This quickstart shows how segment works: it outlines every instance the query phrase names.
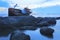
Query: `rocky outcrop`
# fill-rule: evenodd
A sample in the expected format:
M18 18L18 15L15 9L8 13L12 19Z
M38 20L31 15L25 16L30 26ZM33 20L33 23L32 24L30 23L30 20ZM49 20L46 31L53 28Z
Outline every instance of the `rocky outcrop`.
M36 30L37 28L41 28L42 27L42 29L40 30L42 32L42 34L46 36L45 34L43 34L45 32L50 30L51 32L53 33L53 31L52 32L50 28L43 28L43 27L48 27L48 26L55 25L56 24L56 19L55 18L42 18L42 17L37 17L36 19L35 17L32 16L9 16L9 17L0 17L0 36L7 36L8 34L11 33L12 31L14 31L14 30ZM53 36L52 34L50 35L50 33L46 33L46 34L49 34L49 35L47 35L47 36L50 36L50 37ZM44 30L45 30L45 31ZM43 31L44 31L44 32Z
M56 23L56 19L54 18L44 18L40 17L36 18L32 16L11 16L7 17L0 17L0 29L2 26L2 28L6 27L6 28L10 27L16 29L20 29L18 28L23 29L35 29L39 26L40 27L49 26L57 24Z

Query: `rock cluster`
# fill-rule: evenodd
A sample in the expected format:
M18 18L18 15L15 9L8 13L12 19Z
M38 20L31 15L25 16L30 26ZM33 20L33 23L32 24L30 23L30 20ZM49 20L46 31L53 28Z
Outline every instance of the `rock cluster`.
M23 33L23 32L19 31L19 30L36 30L37 28L42 28L40 29L40 32L43 35L48 37L53 37L54 30L52 28L49 28L48 26L55 25L56 24L56 20L60 18L42 18L42 17L37 17L36 19L35 17L32 16L9 16L9 17L0 17L0 32L2 32L3 31L3 33L5 32L8 32L6 34L8 34L11 33L11 37L10 37L10 40L30 40L30 36ZM14 31L15 29L16 31ZM4 34L1 34L4 35ZM18 31L17 30L18 30ZM11 32L12 32L12 33Z

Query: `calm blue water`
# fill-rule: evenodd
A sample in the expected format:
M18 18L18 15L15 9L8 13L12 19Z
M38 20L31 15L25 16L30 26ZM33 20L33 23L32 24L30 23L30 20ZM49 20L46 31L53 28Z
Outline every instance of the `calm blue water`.
M29 35L31 40L60 40L60 20L58 20L56 25L50 28L54 29L53 38L49 38L42 35L41 35L39 31L40 31L39 27L38 29L34 31L30 30L26 30L24 33ZM10 36L10 34L8 35L4 37L5 36L0 37L0 40L9 40Z

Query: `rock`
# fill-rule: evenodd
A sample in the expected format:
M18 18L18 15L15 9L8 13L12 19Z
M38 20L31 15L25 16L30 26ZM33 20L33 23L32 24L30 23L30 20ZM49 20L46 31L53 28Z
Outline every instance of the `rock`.
M36 18L32 16L9 16L11 17L6 17L2 18L4 17L0 18L0 23L1 25L0 26L13 26L14 28L14 26L18 27L23 26L34 26L35 24Z
M60 17L56 17L56 20L60 20Z
M57 24L56 23L56 22L55 18L46 18L38 17L36 18L32 16L11 16L7 17L0 17L0 28L3 27L7 27L5 28L11 27L15 29L20 29L18 28L23 29L35 29L39 27L49 26Z
M14 31L12 34L11 32L10 40L30 40L30 36L25 34L22 32L18 30Z
M40 33L45 36L50 38L54 38L53 37L54 30L52 28L48 28L44 27L40 29Z
M25 14L23 14L22 10L18 9L10 8L8 10L8 16L29 16L31 13L30 9L24 8L25 9L27 13Z
M49 26L54 25L56 24L56 20L53 18L44 18L38 23L36 24L41 27L45 26Z
M33 26L23 26L18 28L20 29L18 30L35 30L39 27Z

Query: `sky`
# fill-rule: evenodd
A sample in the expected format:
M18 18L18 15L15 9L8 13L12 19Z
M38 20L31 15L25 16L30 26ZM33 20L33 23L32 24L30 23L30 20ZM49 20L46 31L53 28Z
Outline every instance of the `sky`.
M37 9L36 13L35 14L31 14L31 15L35 15L36 16L36 13L38 13L38 15L37 16L41 14L42 15L42 12L45 16L47 16L47 14L50 14L50 11L52 16L53 16L53 13L57 13L57 16L59 16L59 14L60 12L58 12L60 8L60 0L19 0L18 2L17 0L0 0L0 16L8 16L8 8L12 7L13 9L15 4L17 4L17 7L15 8L22 9L26 7L30 8L32 10L32 9ZM39 13L37 12L38 10L41 10ZM59 6L58 8L57 6ZM52 8L54 8L52 9ZM55 9L55 8L57 8ZM42 9L44 9L42 10ZM55 6L56 6L56 7ZM57 10L56 10L57 9ZM33 12L34 12L34 11ZM56 11L56 12L55 12ZM41 12L41 13L40 12ZM58 13L57 13L58 12ZM40 14L39 13L40 13ZM56 16L56 15L55 16Z

